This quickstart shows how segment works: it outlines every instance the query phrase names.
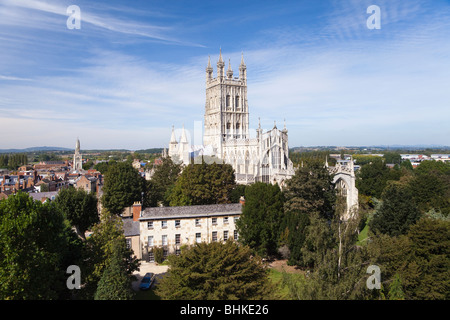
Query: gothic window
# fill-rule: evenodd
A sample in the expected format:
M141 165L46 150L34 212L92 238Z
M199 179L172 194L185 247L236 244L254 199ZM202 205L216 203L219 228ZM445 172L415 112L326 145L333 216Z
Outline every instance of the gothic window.
M232 96L228 95L226 97L226 106L227 108L231 108L231 97Z
M281 165L281 153L279 148L277 147L276 147L272 149L272 167L276 169L280 169Z
M236 110L240 110L240 102L239 98L241 97L237 96L235 98L235 102Z
M267 152L263 160L262 165L262 177L261 181L265 183L269 183L269 152Z

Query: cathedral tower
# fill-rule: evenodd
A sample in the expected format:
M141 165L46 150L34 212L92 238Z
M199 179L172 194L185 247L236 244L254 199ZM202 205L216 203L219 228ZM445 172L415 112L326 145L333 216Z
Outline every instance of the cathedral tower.
M242 56L239 68L239 77L233 77L233 72L230 61L226 72L221 50L217 64L217 77L213 79L213 71L209 59L206 71L206 97L204 121L204 145L212 145L219 157L221 157L222 147L222 143L231 139L249 139L249 115L247 95L246 67Z

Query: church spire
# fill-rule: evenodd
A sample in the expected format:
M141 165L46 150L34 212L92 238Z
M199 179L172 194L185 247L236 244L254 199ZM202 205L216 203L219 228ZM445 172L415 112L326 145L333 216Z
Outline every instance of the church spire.
M188 141L186 135L185 129L184 127L184 123L183 125L182 132L180 140L180 143L188 143Z
M246 80L246 64L245 66L243 51L241 57L241 62L239 68L239 76L241 80Z
M241 60L240 67L245 67L244 56L242 51L241 56Z
M174 127L172 124L172 132L170 142L170 144L177 144L177 141L175 135Z
M222 56L221 46L220 49L219 61L217 62L221 63L224 63Z
M231 62L229 58L229 63L227 73L227 78L231 79L233 75L233 72L231 68Z
M212 79L213 69L211 65L211 60L209 55L208 60L208 64L206 70L206 74L207 80L211 80Z
M220 47L220 52L219 61L217 63L217 74L219 79L222 79L224 76L224 68L225 64L223 60L222 55L221 49Z

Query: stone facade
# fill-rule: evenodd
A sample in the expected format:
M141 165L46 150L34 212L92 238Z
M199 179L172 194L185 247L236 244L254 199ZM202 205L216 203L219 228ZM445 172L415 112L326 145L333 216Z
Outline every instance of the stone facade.
M337 160L335 167L328 167L328 163L326 163L326 166L333 177L333 182L340 195L346 198L346 204L345 213L341 220L347 220L352 218L353 214L357 213L358 207L358 190L356 187L356 179L353 160L351 156L344 160Z
M238 236L235 221L240 217L242 210L242 204L224 204L191 206L169 207L153 207L147 208L140 212L140 216L136 216L137 210L134 214L133 220L139 220L139 234L141 247L137 255L148 261L153 261L152 249L158 247L162 247L164 251L164 255L173 254L179 254L182 246L203 242L209 243L215 241L225 241L229 239L237 240Z
M206 96L204 120L203 146L192 146L187 139L184 127L178 143L173 128L169 146L168 155L175 161L189 164L193 156L202 155L212 156L219 162L224 162L232 165L235 171L237 184L249 184L258 181L270 183L277 183L282 187L285 181L294 175L293 165L289 157L288 132L285 126L280 131L275 124L271 130L263 132L259 123L255 138L250 138L249 131L249 112L247 96L247 69L242 55L239 71L239 77L234 77L230 62L226 73L221 51L217 65L217 77L213 78L213 69L209 58L206 70Z

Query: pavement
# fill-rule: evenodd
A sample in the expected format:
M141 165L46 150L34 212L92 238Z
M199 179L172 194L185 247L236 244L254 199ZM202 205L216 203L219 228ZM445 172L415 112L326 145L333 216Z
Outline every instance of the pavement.
M167 272L169 266L165 265L158 265L157 263L151 262L141 261L140 270L133 273L137 278L137 281L132 282L132 286L133 290L138 291L139 289L139 285L142 279L146 273L150 272L155 274L155 280L152 286L152 287L157 284L159 279L161 279L163 275Z

